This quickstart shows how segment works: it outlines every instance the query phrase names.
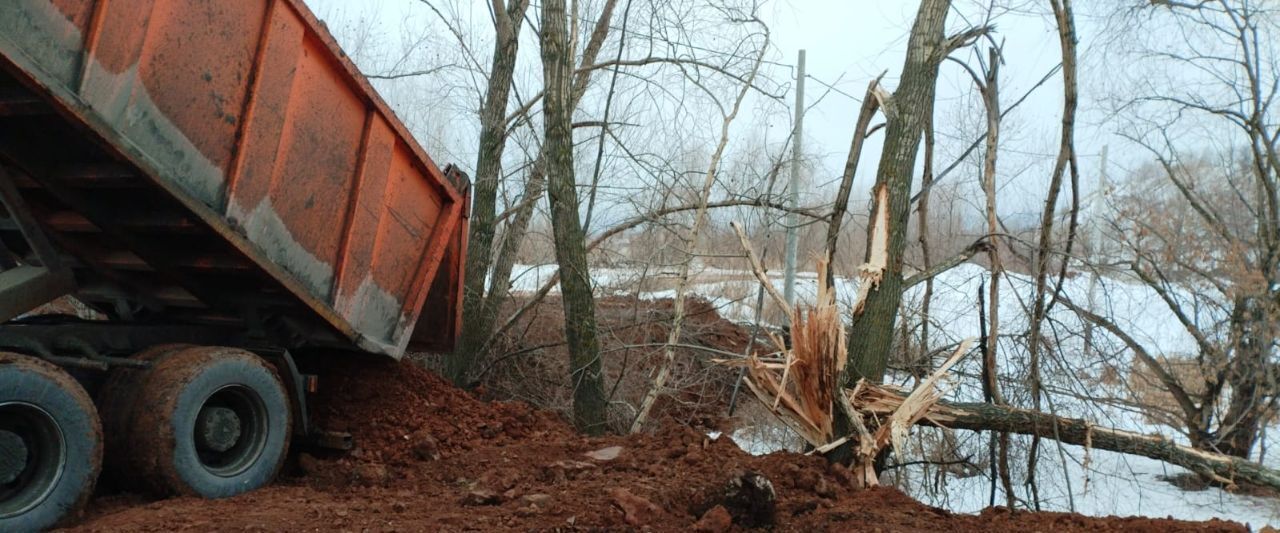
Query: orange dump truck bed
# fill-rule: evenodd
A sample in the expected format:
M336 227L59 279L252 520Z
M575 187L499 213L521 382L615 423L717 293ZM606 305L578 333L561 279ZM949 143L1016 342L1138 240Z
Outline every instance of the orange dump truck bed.
M463 174L442 171L420 147L301 0L3 0L0 9L0 161L18 172L22 193L57 246L74 261L78 297L111 315L122 313L121 300L162 310L166 319L201 323L262 322L263 327L313 334L317 344L345 344L400 358L413 338L435 348L450 344L458 329L468 184Z

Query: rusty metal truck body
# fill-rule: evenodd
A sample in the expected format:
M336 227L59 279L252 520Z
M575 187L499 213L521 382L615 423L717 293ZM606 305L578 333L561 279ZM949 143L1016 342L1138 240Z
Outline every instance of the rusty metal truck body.
M112 411L130 411L102 395L147 396L146 391L114 392L148 385L153 368L218 358L184 347L157 357L155 345L212 345L263 357L290 399L294 428L306 434L305 390L310 384L293 360L321 350L374 353L400 359L409 347L449 348L459 329L469 183L463 173L437 167L301 0L7 0L0 3L0 197L6 210L0 226L0 351L107 376L79 380L87 384L105 382L98 396L110 468L113 431L143 431ZM8 468L0 455L0 483L19 483L37 461L39 415L0 393L0 454L25 455ZM217 435L243 432L255 408L252 389L244 401L216 396L192 423L202 459L241 445ZM29 316L30 311L66 294L89 307L100 320ZM30 525L41 504L16 499L6 514L4 490L0 490L0 524ZM31 364L24 375L0 357L0 369L10 368L11 380L35 379ZM169 486L168 491L219 496L198 487Z

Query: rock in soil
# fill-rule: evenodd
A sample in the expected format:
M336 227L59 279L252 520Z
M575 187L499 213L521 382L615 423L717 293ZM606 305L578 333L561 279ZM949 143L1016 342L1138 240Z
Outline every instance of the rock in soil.
M625 488L614 488L607 491L616 506L623 511L626 523L633 526L647 525L652 522L661 511L657 505L647 499L637 496Z
M732 526L732 518L728 511L721 505L716 505L704 514L694 525L694 531L700 533L723 533L728 531Z
M610 461L617 458L622 451L622 446L611 446L585 453L584 455L596 461Z
M476 489L469 492L462 501L463 505L477 506L478 505L495 505L502 502L502 496L492 490L482 489Z

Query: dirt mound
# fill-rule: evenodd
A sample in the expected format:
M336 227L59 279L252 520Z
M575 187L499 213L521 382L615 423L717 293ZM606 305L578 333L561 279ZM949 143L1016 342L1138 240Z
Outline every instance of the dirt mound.
M738 356L746 350L751 337L747 329L722 317L715 306L705 299L690 297L685 300L685 315L670 377L666 385L667 392L654 407L651 419L673 418L686 425L709 426L724 416L737 371L711 363L711 359ZM475 365L475 372L496 398L518 398L568 416L573 392L564 337L564 315L560 297L552 294L531 309ZM674 299L645 299L632 296L609 296L596 299L596 316L603 358L604 381L614 407L610 412L610 427L619 431L629 428L636 408L649 390L655 370L665 362L665 349L674 315ZM510 299L504 315L527 303L519 298Z
M331 362L324 370L328 400L315 405L317 419L331 427L353 432L359 445L349 454L330 456L299 455L299 468L272 487L235 498L210 502L187 497L151 503L130 494L99 498L77 531L265 530L548 530L680 530L723 531L757 525L784 531L831 530L935 531L939 530L1076 531L1117 530L1182 531L1244 531L1240 525L1226 522L1190 523L1167 520L1090 518L1067 514L990 511L973 517L927 507L892 489L852 490L848 471L818 458L792 454L749 456L726 438L715 439L683 426L669 423L654 433L622 437L587 438L575 434L561 419L519 403L486 403L410 363L395 364L348 360Z
M436 460L481 447L501 447L528 440L575 438L573 431L553 414L537 410L521 402L483 402L473 394L455 388L445 380L415 364L393 362L381 359L346 359L327 360L316 370L324 390L312 405L313 422L327 430L348 432L355 436L356 447L352 452L332 460L338 464L311 465L309 461L328 461L304 455L302 468L323 473L360 471L356 464L377 464L399 469L423 460ZM329 481L341 480L321 475Z

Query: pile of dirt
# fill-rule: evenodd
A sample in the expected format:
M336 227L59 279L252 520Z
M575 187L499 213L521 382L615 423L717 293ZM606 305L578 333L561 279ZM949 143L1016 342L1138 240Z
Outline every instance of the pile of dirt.
M924 505L893 489L854 490L847 470L818 458L794 454L750 456L724 437L715 439L680 424L667 423L651 434L594 438L579 436L559 418L518 403L480 401L473 393L458 390L412 363L391 364L368 361L333 361L324 371L327 399L315 406L318 421L353 432L357 448L343 455L300 454L298 462L275 486L238 497L211 502L187 497L151 503L132 494L98 498L76 531L167 531L187 529L320 530L590 530L725 531L764 526L783 531L832 530L932 531L945 530L1066 531L1245 531L1241 525L1220 521L1192 523L1169 520L1094 518L1058 513L1012 513L993 510L977 515L956 515Z
M383 359L344 359L327 360L316 372L323 389L311 404L313 420L318 427L331 431L348 432L356 437L357 446L352 452L335 459L341 463L376 463L398 468L426 459L435 460L480 447L509 445L528 440L573 438L574 432L553 414L538 410L520 402L484 402L471 393L456 389L440 377L413 363L397 363ZM311 458L303 456L304 463Z
M723 418L738 371L712 363L711 359L739 356L749 347L751 335L747 328L723 318L712 303L696 296L685 299L684 318L666 393L653 408L652 419L672 418L685 425L708 426ZM493 398L518 398L568 416L573 392L564 337L564 317L562 303L558 295L549 295L527 312L475 365L474 373ZM631 296L609 296L596 299L596 318L603 359L604 382L612 405L609 427L619 431L629 428L636 407L648 392L655 370L665 363L665 350L674 316L674 299L648 299ZM502 315L510 314L528 302L522 298L512 298Z

